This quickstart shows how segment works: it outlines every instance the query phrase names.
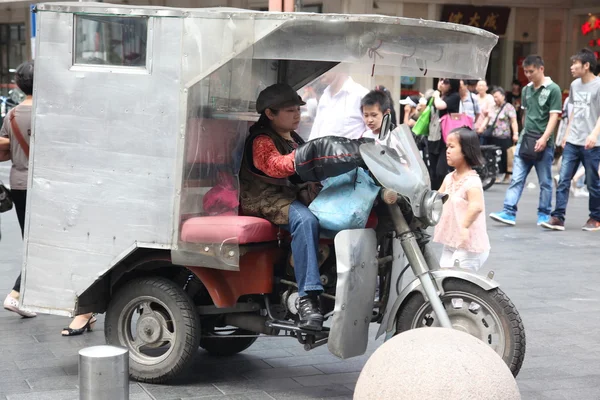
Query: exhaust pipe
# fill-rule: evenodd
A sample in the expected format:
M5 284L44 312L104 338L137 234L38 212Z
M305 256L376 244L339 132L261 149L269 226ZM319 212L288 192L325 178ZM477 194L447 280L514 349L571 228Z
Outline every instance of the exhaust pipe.
M279 330L267 327L266 325L267 317L251 313L231 313L229 314L225 314L223 318L225 325L233 326L250 331L267 335L279 335Z

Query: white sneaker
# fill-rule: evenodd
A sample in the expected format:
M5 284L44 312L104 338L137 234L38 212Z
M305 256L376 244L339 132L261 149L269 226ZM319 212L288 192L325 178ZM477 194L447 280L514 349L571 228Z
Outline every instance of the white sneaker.
M4 309L14 312L26 318L32 318L37 316L37 314L33 312L26 311L19 308L19 301L11 296L9 295L5 298L4 305Z
M574 191L574 197L589 197L589 193L587 189L584 187L580 188L576 188Z

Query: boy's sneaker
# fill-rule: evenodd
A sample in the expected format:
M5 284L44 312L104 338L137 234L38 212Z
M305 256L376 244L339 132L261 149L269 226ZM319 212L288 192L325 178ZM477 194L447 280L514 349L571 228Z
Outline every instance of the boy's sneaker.
M496 213L491 213L490 212L489 217L494 220L502 223L507 225L514 226L516 223L516 217L507 213L504 211Z
M563 221L556 217L551 217L549 221L540 223L542 224L540 225L544 228L552 230L564 231L565 229L564 225L564 221Z
M550 220L550 215L538 214L538 216L537 225L540 226L545 223L549 222Z
M600 221L598 221L592 218L589 218L587 222L582 228L582 230L587 231L600 231Z

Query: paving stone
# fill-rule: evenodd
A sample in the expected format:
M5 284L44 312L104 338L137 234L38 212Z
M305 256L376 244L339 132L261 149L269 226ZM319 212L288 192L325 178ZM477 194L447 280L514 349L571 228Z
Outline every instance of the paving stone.
M15 393L28 392L32 390L28 383L24 380L15 380L17 381L4 382L0 383L0 394L6 395L8 394Z
M350 372L348 373L344 373L324 375L316 376L304 377L292 378L297 382L305 386L324 386L332 384L339 384L344 385L354 383L354 385L357 381L360 373L358 372Z
M297 367L292 367L276 368L256 370L247 372L242 375L251 380L254 379L262 379L291 378L299 377L304 376L311 376L323 374L320 370L313 366L301 366Z
M36 392L15 394L7 396L7 400L79 400L79 390L56 390L58 391Z
M140 384L145 390L148 393L156 399L167 400L176 400L187 397L216 396L224 394L212 384L197 385L184 385L186 386L144 384Z
M187 398L182 398L182 400L273 400L275 399L265 392L252 392L244 394L231 395L221 396L195 397Z
M74 356L75 357L61 358L63 359L51 358L34 359L22 360L16 360L15 363L17 367L24 370L29 369L49 367L60 367L73 365L78 363L78 357Z
M315 356L298 356L281 358L269 359L264 361L273 367L291 367L307 365L317 365L329 363L335 363L339 362L339 359L332 355L319 355Z
M328 385L330 386L309 387L305 387L288 391L275 391L277 392L267 391L268 394L277 400L288 400L327 399L338 398L344 396L351 396L353 391L341 385Z
M65 371L59 367L51 367L47 368L34 368L26 370L21 370L17 369L7 370L0 372L0 386L3 382L18 381L26 379L35 379L49 377L57 377L66 375Z
M317 365L314 367L326 374L333 374L351 372L360 372L362 369L365 363L363 360L358 361L352 360L347 360L347 361L336 363L332 363Z
M50 377L27 379L27 382L31 387L34 391L67 390L65 389L76 389L78 384L78 376L53 376L55 377Z
M243 394L250 391L276 391L300 388L302 385L291 378L277 378L275 379L255 379L244 381L214 383L214 386L226 395L239 394Z

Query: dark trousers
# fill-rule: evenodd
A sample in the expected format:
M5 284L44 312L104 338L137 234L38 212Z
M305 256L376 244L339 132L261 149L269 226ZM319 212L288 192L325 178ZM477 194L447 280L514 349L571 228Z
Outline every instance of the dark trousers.
M507 150L513 146L513 142L512 138L505 138L491 137L493 138L488 138L489 144L497 146L501 148L502 152L501 159L499 165L499 173L507 173Z
M432 190L438 190L441 186L445 177L449 172L449 168L446 157L446 146L443 140L436 142L428 142L429 160L429 171Z
M17 214L18 221L21 229L22 237L24 236L24 228L26 207L27 190L15 190L11 190L11 197L13 201L15 210ZM21 281L21 274L17 277L13 290L20 293Z

